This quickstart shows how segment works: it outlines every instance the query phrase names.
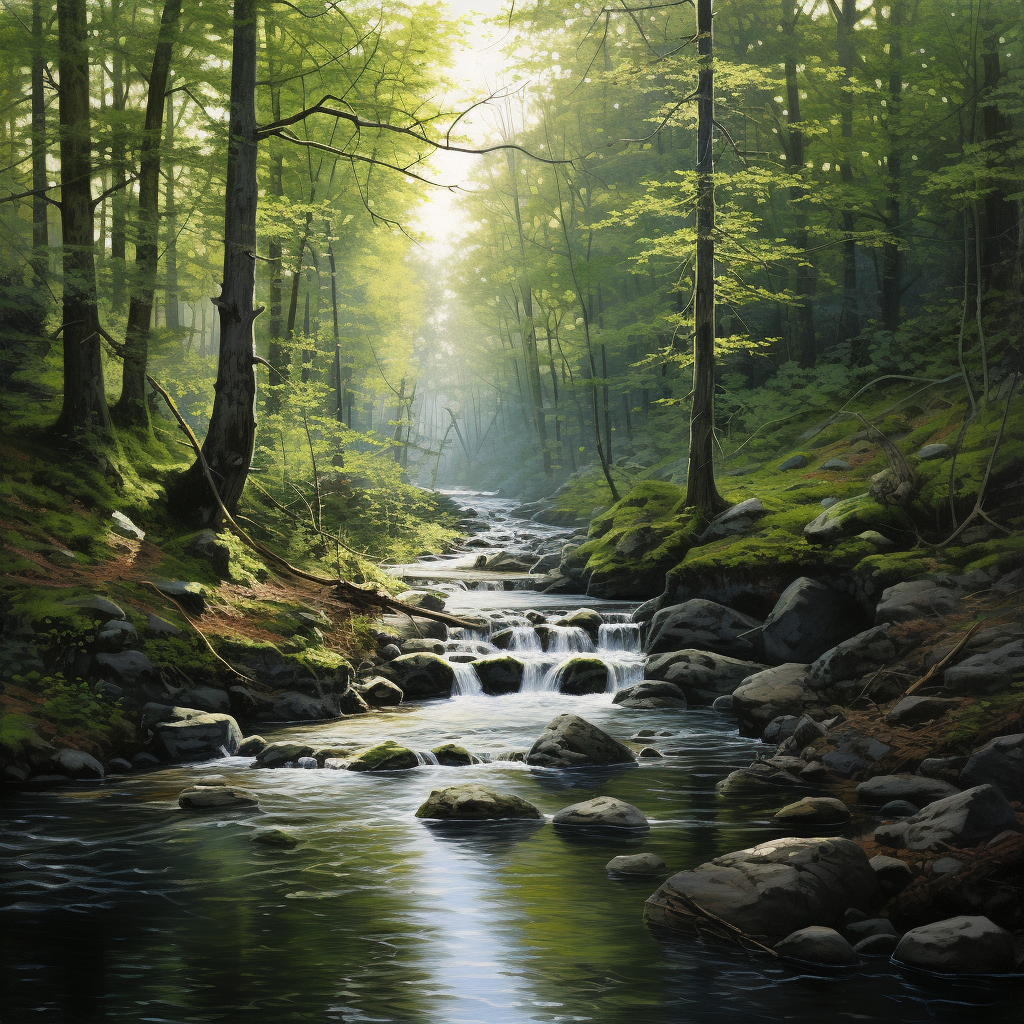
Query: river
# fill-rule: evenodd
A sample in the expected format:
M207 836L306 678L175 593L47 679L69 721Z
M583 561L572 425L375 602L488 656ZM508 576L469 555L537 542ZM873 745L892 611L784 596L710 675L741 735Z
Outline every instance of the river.
M365 1022L369 1024L514 1024L572 1022L603 1024L851 1020L912 1022L1017 1019L1004 993L918 985L881 960L867 960L854 974L814 975L723 945L655 936L642 922L643 905L658 879L610 879L603 865L618 853L650 851L676 870L782 835L769 821L781 795L721 798L714 783L764 749L738 734L731 719L707 709L644 711L615 707L609 693L578 697L540 689L497 697L469 695L418 703L329 723L260 730L268 738L357 747L392 738L419 751L453 741L484 757L528 748L549 720L570 710L624 740L643 728L666 732L656 742L666 755L620 771L541 771L507 759L452 769L427 763L409 771L379 774L297 769L251 770L251 759L236 757L109 780L98 788L11 789L3 804L0 1020L52 1022ZM595 837L556 832L549 823L430 825L413 815L434 788L472 780L518 795L549 816L565 805L603 793L638 805L651 822L650 834ZM449 577L472 559L464 557L422 564L449 580L449 611L515 616L530 608L552 619L583 604L621 620L629 605L520 590L466 589ZM178 792L211 771L259 795L259 813L188 813L177 808ZM558 541L560 530L511 520L507 501L466 494L509 549ZM268 826L285 829L301 841L293 850L272 850L250 840ZM641 664L642 656L612 650L605 657Z

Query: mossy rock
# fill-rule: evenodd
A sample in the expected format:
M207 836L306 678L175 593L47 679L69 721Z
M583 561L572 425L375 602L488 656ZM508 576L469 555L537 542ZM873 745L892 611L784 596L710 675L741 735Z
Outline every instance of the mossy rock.
M530 803L514 795L501 793L478 784L465 784L432 791L428 798L415 814L419 819L478 821L504 819L518 819L537 820L542 817L540 811Z
M380 674L393 681L401 688L406 699L424 699L440 697L449 697L454 680L454 671L451 665L440 656L424 652L402 655L380 668Z
M435 756L441 765L454 767L471 765L479 760L463 747L453 743L447 743L432 749L431 753Z
M518 692L521 686L524 670L524 663L513 656L500 655L478 659L471 663L477 674L484 692L490 695L497 695Z
M354 754L348 765L348 770L358 772L371 772L404 770L417 767L420 762L416 753L392 740L387 740L375 746Z
M603 693L607 690L608 669L604 662L594 657L578 656L569 659L560 666L558 676L559 691L565 694L576 695Z

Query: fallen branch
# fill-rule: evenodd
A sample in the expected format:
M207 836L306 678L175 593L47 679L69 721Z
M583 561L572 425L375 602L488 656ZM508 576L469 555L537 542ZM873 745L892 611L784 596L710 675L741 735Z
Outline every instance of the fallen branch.
M906 690L903 695L905 697L910 695L947 667L958 653L962 650L984 623L978 622L962 637L950 652L934 665L919 679Z
M333 587L336 599L346 598L359 607L369 605L384 609L389 608L407 614L439 621L447 625L471 629L478 629L478 624L443 613L409 606L373 589L362 589L347 581L308 572L293 565L270 548L250 536L235 520L224 504L213 479L212 473L193 431L181 415L170 395L151 375L147 374L146 379L162 398L190 442L199 462L210 490L225 521L232 530L246 545L266 559L297 578L323 586Z
M689 895L678 890L673 890L673 894L679 897L681 901L697 915L724 929L742 945L748 943L758 950L779 959L780 954L771 948L764 945L724 919L716 915L699 904Z

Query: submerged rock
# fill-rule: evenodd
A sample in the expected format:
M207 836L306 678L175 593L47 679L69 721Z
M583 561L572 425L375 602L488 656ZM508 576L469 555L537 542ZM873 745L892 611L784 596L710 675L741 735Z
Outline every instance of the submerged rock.
M554 826L572 827L627 829L649 828L649 822L643 813L637 807L624 801L608 796L599 796L588 800L570 805L556 812L552 820Z
M560 768L622 764L633 764L636 759L633 750L577 715L567 713L558 716L551 721L532 746L525 759L528 764L541 767Z
M614 857L604 866L609 874L636 876L651 876L660 874L667 869L666 865L657 855L650 853L641 853L632 855L622 855Z
M684 709L688 706L684 694L678 687L668 682L653 680L645 680L640 683L618 690L613 699L613 703L625 708L644 709L657 709L661 708Z
M258 807L259 801L255 795L244 790L228 787L221 783L211 785L195 785L184 790L178 797L179 808L191 810L215 810L254 809Z
M776 952L785 959L828 966L850 966L859 963L859 957L848 941L833 928L822 926L808 926L791 933L773 947Z
M984 916L959 916L912 929L903 936L896 948L893 958L898 963L915 968L942 973L971 974L1006 973L1014 970L1014 945L1011 933L1001 928Z
M511 794L502 793L475 783L470 783L432 791L427 799L416 812L416 817L422 819L447 820L541 819L542 815L536 807L519 797Z
M260 831L251 837L250 841L257 844L273 847L287 849L293 848L300 843L298 839L281 829L273 828Z

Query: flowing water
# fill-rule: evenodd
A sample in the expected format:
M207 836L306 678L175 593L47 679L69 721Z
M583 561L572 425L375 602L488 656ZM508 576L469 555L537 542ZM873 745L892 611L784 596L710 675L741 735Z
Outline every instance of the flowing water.
M850 975L816 976L722 945L655 936L642 922L643 903L659 881L610 879L603 866L615 854L650 851L676 870L781 835L769 821L783 794L720 798L713 786L730 771L749 763L760 745L739 736L730 720L707 709L640 711L613 706L610 692L573 698L553 689L558 667L583 642L573 631L555 631L557 649L545 652L537 632L519 617L530 608L551 619L587 604L605 617L595 651L609 666L609 690L642 675L643 656L625 604L516 591L467 589L450 581L452 611L487 613L514 625L511 652L527 664L521 693L486 697L465 658L493 650L476 636L449 641L458 695L329 723L278 729L264 736L358 748L390 737L421 753L415 770L376 774L300 769L255 770L241 757L110 780L100 787L10 792L3 807L5 869L0 894L0 1021L20 1022L338 1022L446 1024L753 1022L1017 1020L1018 1009L1005 991L922 986L877 959ZM638 805L652 822L649 834L594 837L556 832L549 823L430 825L413 816L432 788L473 781L524 797L548 816L570 803L605 793ZM570 710L620 738L653 728L664 757L619 770L538 771L506 757L529 747L549 720ZM184 813L175 803L182 788L213 771L259 795L259 813ZM484 763L458 769L438 766L429 749L450 741L479 754ZM268 826L285 829L301 841L294 850L275 850L250 841ZM507 507L490 498L500 530L513 538L532 529L508 520Z

